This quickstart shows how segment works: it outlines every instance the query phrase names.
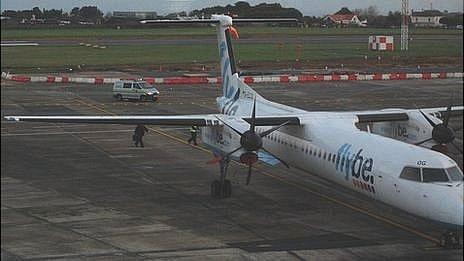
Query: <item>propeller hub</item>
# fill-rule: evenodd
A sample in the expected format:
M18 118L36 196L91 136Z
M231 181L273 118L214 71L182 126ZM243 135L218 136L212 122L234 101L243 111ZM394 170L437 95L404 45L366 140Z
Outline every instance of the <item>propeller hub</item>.
M243 148L248 151L257 151L262 148L263 142L262 143L262 138L257 134L253 131L249 130L242 134L240 139L240 143Z
M432 133L432 138L438 143L442 144L446 144L451 142L455 139L455 135L452 129L447 126L443 124L438 124L433 128Z

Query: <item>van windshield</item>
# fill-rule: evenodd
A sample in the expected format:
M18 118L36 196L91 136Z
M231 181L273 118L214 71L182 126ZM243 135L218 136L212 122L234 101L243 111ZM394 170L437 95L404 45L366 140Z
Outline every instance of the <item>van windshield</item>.
M149 84L145 82L137 82L139 83L135 83L140 87L138 88L145 89L149 89L153 87Z

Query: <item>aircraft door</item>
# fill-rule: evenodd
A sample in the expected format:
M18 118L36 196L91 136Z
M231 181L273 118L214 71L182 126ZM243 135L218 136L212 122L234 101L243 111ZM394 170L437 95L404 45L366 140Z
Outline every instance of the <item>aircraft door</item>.
M388 203L393 205L397 205L396 202L400 201L402 193L402 185L399 184L398 179L399 174L397 169L390 166L396 166L392 161L387 161L383 160L378 164L374 174L375 176L376 183L375 185L377 197L382 199Z
M413 208L415 213L419 215L424 215L424 208L422 205L423 201L421 198L422 195L421 190L421 169L417 167L405 166L401 172L399 176L394 182L394 187L396 191L397 203L396 203L400 208L412 210Z

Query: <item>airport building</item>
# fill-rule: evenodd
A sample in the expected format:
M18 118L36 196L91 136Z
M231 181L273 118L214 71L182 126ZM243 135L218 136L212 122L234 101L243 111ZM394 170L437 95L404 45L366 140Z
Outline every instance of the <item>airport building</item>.
M412 11L411 19L411 23L416 27L441 27L445 25L439 22L444 17L443 13L437 10L425 10L423 11L417 11L419 12Z
M114 17L123 18L128 18L147 19L152 19L157 18L157 13L153 11L152 12L140 11L114 11L113 14Z

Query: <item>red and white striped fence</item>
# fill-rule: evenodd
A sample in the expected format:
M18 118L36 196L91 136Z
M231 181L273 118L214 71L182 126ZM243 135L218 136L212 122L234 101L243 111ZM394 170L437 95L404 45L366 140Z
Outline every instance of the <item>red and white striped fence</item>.
M458 78L463 78L463 72L442 72L434 73L430 72L416 73L401 73L383 73L361 74L357 73L339 74L312 74L290 75L274 75L252 76L242 76L241 78L247 83L267 83L271 82L275 83L304 82L331 81L357 81L380 80L397 80L420 79L424 80L435 79ZM136 80L136 78L132 78L98 77L100 76L90 77L52 76L31 76L11 74L2 72L2 78L8 80L19 82L36 82L59 83L76 83L99 84L110 84L120 80ZM145 77L142 79L151 84L216 84L221 83L221 77L212 77L200 76L188 77L185 76L181 77Z

